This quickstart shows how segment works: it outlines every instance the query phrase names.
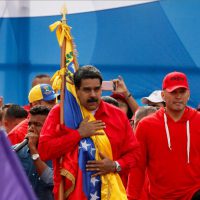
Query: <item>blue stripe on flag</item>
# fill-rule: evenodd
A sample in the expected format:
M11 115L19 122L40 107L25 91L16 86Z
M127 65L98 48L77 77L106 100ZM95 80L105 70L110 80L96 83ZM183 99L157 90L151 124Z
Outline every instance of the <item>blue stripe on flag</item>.
M72 129L77 129L79 125L83 118L82 117L81 111L79 106L74 96L66 89L65 88L65 92L64 107L64 121L66 126Z
M101 183L100 176L91 179L91 175L95 172L86 172L85 168L86 166L87 161L91 160L95 160L95 152L96 152L94 144L91 138L83 138L79 143L79 159L78 157L79 168L81 169L82 173L83 186L83 190L88 199L91 199L94 195L100 199L101 191ZM80 108L77 102L75 97L72 94L67 88L65 88L64 117L65 125L70 128L75 129L77 129L83 118Z
M86 171L85 167L87 163L87 161L91 160L95 160L95 154L96 152L94 144L91 138L85 138L81 140L79 144L79 166L82 171L83 177L83 190L89 200L92 194L96 194L99 198L97 199L100 199L101 193L101 189L100 191L101 185L101 183L100 176L99 176L92 178L91 177L92 174L94 174L94 172L88 171Z

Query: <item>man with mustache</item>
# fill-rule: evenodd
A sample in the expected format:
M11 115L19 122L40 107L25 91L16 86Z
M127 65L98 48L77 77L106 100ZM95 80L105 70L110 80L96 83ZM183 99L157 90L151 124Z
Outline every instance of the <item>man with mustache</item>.
M136 131L136 135L141 147L142 155L134 181L131 181L132 185L128 184L129 199L139 200L146 171L149 179L149 200L195 200L200 199L200 149L199 140L200 142L200 113L196 111L196 110L186 106L190 96L190 92L187 78L185 74L180 72L173 72L168 74L167 74L163 80L162 89L162 97L166 104L166 108L161 108L155 113L141 120L138 125Z
M130 169L131 167L135 166L138 158L139 146L132 131L132 129L126 116L120 109L101 100L102 88L101 89L102 81L102 77L100 71L96 68L92 66L83 66L77 70L74 75L74 82L76 89L76 93L82 107L91 113L96 119L91 121L87 117L81 121L76 130L65 127L60 127L60 105L55 106L50 113L46 121L42 131L39 146L40 154L43 160L53 159L54 167L54 189L55 199L58 199L58 194L60 186L60 166L59 162L61 157L67 157L68 164L73 159L70 155L78 156L74 152L78 149L83 148L79 145L82 140L85 140L84 147L86 150L90 145L86 143L86 139L95 136L96 140L100 140L103 135L107 137L111 147L112 155L113 159L107 158L109 157L99 151L100 160L87 160L82 170L92 174L88 177L93 186L99 183L102 188L100 176L112 174L110 175L119 174L123 176L123 172ZM90 189L91 185L86 185L85 176L79 186L77 179L75 178L74 187L71 191L67 189L66 195L64 199L105 199L98 192L93 193ZM78 188L84 186L86 193L88 192L88 196L81 196L81 194L76 192ZM121 180L116 184L118 184L124 188L122 190L114 191L110 195L108 190L106 196L112 195L116 192L123 193L125 190ZM71 168L75 169L79 163L75 162L74 163ZM119 197L120 200L127 199L125 191L123 198ZM73 179L72 174L67 171L66 174ZM107 149L107 144L103 142L103 147ZM88 157L89 155L95 149L93 147L89 152ZM100 131L102 128L105 132L105 135ZM113 185L112 185L107 189L112 189Z
M86 101L89 103L98 102L98 99L94 98L91 98Z

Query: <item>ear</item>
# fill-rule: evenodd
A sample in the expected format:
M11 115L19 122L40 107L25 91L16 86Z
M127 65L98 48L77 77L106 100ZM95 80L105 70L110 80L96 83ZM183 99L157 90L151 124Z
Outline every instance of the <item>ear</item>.
M188 100L187 98L188 102L190 98L190 91L188 89L187 93L188 91Z
M187 100L188 102L190 99L190 95Z
M3 125L7 132L8 125L9 127L9 123L5 118L2 122Z
M165 101L165 94L163 90L161 93L161 95L163 100Z

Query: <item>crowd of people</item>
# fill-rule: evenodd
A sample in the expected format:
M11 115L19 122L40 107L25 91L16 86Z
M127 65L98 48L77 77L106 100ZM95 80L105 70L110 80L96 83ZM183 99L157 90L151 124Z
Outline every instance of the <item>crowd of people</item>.
M61 106L58 99L59 95L52 88L49 75L41 74L35 77L28 95L29 105L22 106L12 103L4 104L1 98L0 124L7 134L8 139L20 161L31 185L39 200L62 200L66 199L83 200L87 199L134 200L200 200L200 129L199 125L200 119L200 108L193 108L186 106L191 94L186 74L179 72L173 72L166 74L161 84L162 90L155 90L148 96L141 99L144 106L139 106L127 87L122 77L112 80L114 87L110 96L102 96L102 84L103 80L101 72L94 66L86 65L78 69L73 76L73 82L77 104L81 110L75 109L77 116L78 122L73 126L61 123Z

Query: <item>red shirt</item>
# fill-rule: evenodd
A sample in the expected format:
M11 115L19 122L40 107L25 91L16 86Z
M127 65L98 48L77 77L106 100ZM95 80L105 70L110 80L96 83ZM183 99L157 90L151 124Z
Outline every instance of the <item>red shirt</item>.
M131 184L128 184L128 189L130 197L134 199L138 199L142 190L143 183L145 175L145 171L146 167L149 180L149 199L154 200L190 200L195 192L200 189L200 147L199 143L200 139L200 113L193 109L186 107L183 115L181 119L175 122L170 116L166 114L167 118L167 124L169 131L169 136L167 136L164 120L164 109L162 108L152 115L144 118L138 125L136 132L136 137L137 137L141 147L142 155L141 159L139 163L138 172L134 174L131 180L133 180ZM169 147L169 138L171 145L171 151ZM187 131L187 125L189 121L189 128Z
M16 126L8 133L8 137L12 144L12 145L22 142L28 131L28 120L29 116L28 115L27 119L26 119L21 122ZM22 107L28 112L30 111L30 104L26 105Z
M134 135L128 119L124 113L119 109L105 102L101 101L100 105L98 109L95 114L95 118L98 120L102 120L106 125L105 132L107 135L111 145L113 156L113 160L118 161L121 166L123 175L123 171L129 170L129 168L135 166L138 158L139 147ZM54 193L58 193L59 179L59 158L67 152L71 152L74 148L78 148L78 144L81 139L80 135L77 130L73 130L66 127L60 126L60 106L56 105L50 112L46 120L40 135L39 148L40 155L42 160L46 160L53 159L54 171Z
M26 136L28 129L28 119L25 119L16 126L9 132L8 137L12 144L13 145L19 143L23 141L25 136Z

